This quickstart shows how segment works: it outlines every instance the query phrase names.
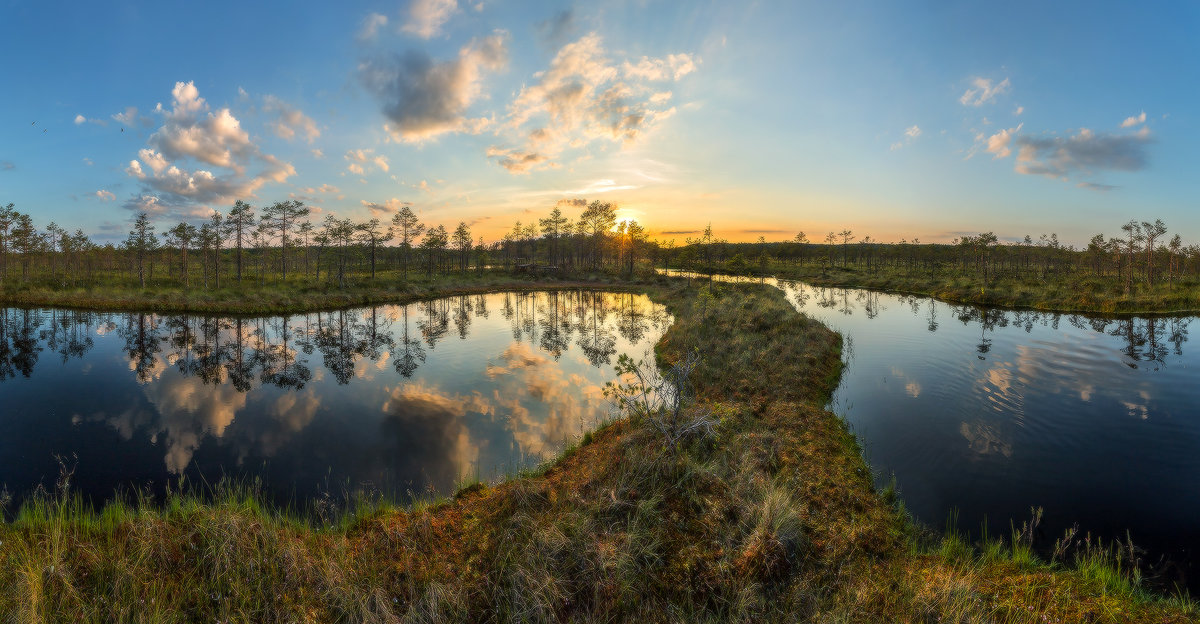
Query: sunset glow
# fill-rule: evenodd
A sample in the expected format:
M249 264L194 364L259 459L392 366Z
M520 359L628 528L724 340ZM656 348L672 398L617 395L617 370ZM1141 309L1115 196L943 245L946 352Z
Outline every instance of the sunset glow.
M387 216L406 201L429 223L468 222L489 241L565 199L610 200L660 239L682 239L710 223L728 240L778 240L849 227L879 240L948 241L966 232L993 230L1004 241L1051 231L1078 245L1097 227L1135 218L1161 217L1186 238L1200 237L1200 218L1194 213L1197 124L1194 118L1200 8L1184 3L1131 12L1121 5L1021 3L1007 6L1019 22L999 20L971 3L953 9L880 2L854 8L835 3L521 3L402 0L321 5L215 3L197 11L170 4L78 4L65 14L38 3L11 3L4 10L5 122L0 129L0 198L38 219L82 227L102 242L122 239L135 212L146 210L163 223L196 220L241 198L257 205L298 198L318 212L359 219Z

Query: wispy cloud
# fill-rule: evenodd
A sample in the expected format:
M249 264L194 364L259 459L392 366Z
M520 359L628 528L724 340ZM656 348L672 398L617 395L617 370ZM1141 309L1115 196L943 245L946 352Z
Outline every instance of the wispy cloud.
M922 131L918 125L914 124L906 129L904 132L905 139L892 144L890 149L894 151L901 148L905 145L912 142L922 134Z
M406 23L402 26L401 30L424 39L429 39L441 32L442 27L458 9L457 0L412 0L409 9L409 17Z
M298 133L303 134L306 141L310 144L320 137L321 132L314 120L306 115L300 110L272 95L267 95L264 99L263 112L276 114L276 119L269 124L277 136L287 140L293 139Z
M411 202L398 199L399 198L392 198L383 203L371 202L362 199L361 204L371 212L372 216L377 217L384 217L395 213L401 208L405 206L412 206Z
M553 16L536 24L536 28L540 38L547 46L556 47L563 45L575 33L575 17L572 9L567 9L557 13Z
M387 25L389 20L387 16L379 13L371 13L364 19L362 27L357 35L359 39L365 41L373 39L377 36L379 30Z
M993 84L993 80L980 77L971 80L971 86L964 92L959 101L962 105L977 107L989 102L998 96L1008 91L1011 87L1010 80L1006 78L1000 82Z
M675 114L676 108L670 105L671 93L662 88L661 82L678 80L697 70L699 59L687 53L670 54L662 58L641 57L640 61L617 63L610 59L599 34L591 33L560 48L546 70L535 74L536 81L522 88L508 108L507 118L496 134L505 136L513 145L491 147L487 154L512 173L524 173L535 168L559 166L556 160L565 150L582 148L592 142L603 140L627 144L638 141L646 132Z
M1107 192L1118 189L1118 186L1089 182L1079 182L1076 186L1081 188L1085 188L1101 192Z

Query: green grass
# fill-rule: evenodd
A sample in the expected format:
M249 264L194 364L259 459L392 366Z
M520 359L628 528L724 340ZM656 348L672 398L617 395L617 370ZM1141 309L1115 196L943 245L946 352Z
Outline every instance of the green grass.
M348 280L345 288L326 282L315 283L304 278L292 278L282 283L247 280L240 286L228 279L220 289L206 289L196 285L186 289L177 284L151 285L144 289L114 279L87 287L59 286L10 282L0 287L0 304L27 307L42 306L122 311L254 314L281 314L389 303L402 303L435 297L486 292L579 287L597 287L624 288L663 281L652 274L643 275L631 280L609 273L583 273L552 277L522 276L496 271L450 273L429 278L412 273L407 281L396 272L380 272L375 280L360 278Z
M132 498L92 511L68 491L36 498L0 527L0 613L15 622L206 621L267 622L615 621L1008 622L1190 622L1197 617L1195 603L1151 594L1109 551L1097 549L1069 563L1047 563L996 540L980 548L955 535L923 543L894 496L876 491L857 442L843 421L823 407L841 371L840 336L793 310L779 290L757 285L722 285L701 291L683 281L637 285L667 307L676 320L656 349L667 364L698 348L704 359L695 374L700 405L720 417L713 435L693 438L672 450L646 419L615 421L585 435L553 461L491 485L467 474L451 498L431 498L403 508L363 496L331 511L275 509L261 501L252 485L219 485L208 498L176 492L163 502Z

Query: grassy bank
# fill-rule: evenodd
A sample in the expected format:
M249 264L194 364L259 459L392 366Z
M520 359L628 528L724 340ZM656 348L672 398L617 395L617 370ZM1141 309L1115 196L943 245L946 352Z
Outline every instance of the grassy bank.
M815 285L855 287L896 293L928 296L953 303L1030 309L1068 313L1088 313L1114 315L1138 315L1200 313L1200 283L1190 280L1165 281L1151 286L1135 283L1132 293L1126 294L1120 283L1110 277L1101 279L1084 274L1053 276L1042 279L1031 277L997 277L984 280L980 277L942 270L911 272L888 267L877 271L859 267L825 267L815 264L773 263L762 270L779 278L799 280Z
M296 514L268 508L249 489L223 488L210 503L180 494L162 504L117 502L96 513L60 492L25 505L13 521L0 526L0 611L14 621L247 621L312 622L565 621L1066 622L1189 622L1198 616L1193 605L1150 595L1104 551L1075 551L1051 564L1040 561L1020 540L975 549L954 537L924 540L886 493L876 492L854 437L839 418L822 408L839 377L841 338L795 311L777 289L753 285L691 286L676 281L641 286L677 318L657 348L662 362L677 362L696 349L703 359L693 375L699 410L717 421L711 434L696 434L673 449L647 417L620 420L585 436L554 462L499 484L467 484L453 497L402 508L365 500L340 514Z
M161 285L143 289L121 284L75 288L28 285L12 285L0 289L0 305L27 307L39 306L113 311L176 312L244 314L281 314L369 305L409 302L434 297L487 292L583 287L628 288L654 282L655 278L627 280L607 273L586 273L558 278L517 276L507 272L487 271L440 275L430 278L415 276L405 281L396 274L381 272L377 280L358 279L349 281L345 287L302 280L256 285L252 283L209 289Z

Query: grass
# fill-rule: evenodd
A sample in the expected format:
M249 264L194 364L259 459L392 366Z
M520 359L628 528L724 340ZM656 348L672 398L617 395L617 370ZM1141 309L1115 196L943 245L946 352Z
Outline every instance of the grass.
M584 436L555 460L494 485L467 477L452 498L432 498L406 508L362 498L330 515L275 509L261 502L252 486L220 485L210 498L175 492L166 501L124 500L93 511L64 489L26 503L0 531L0 613L17 622L191 622L695 621L926 622L1191 622L1199 615L1194 602L1151 594L1110 549L1075 550L1074 564L1047 563L1003 543L978 547L953 534L934 540L910 523L893 496L876 491L857 442L843 421L823 407L839 376L841 337L793 310L779 290L748 284L693 287L679 280L640 286L677 319L656 348L660 362L671 363L698 348L704 358L694 374L699 404L720 418L714 435L694 437L672 450L646 421L617 420Z
M76 287L61 285L9 283L0 287L0 305L28 307L41 306L119 311L217 313L240 314L282 314L380 304L409 302L434 297L502 291L543 290L548 288L599 287L619 288L658 281L651 275L629 280L607 273L581 273L560 278L548 277L517 276L501 271L467 272L439 275L430 278L412 274L408 280L401 279L399 273L381 271L376 279L349 279L345 288L326 282L315 283L303 278L290 279L284 283L267 282L261 286L254 280L247 280L240 287L230 280L220 289L205 289L199 286L186 289L179 285L162 284L141 288L119 281Z
M773 263L767 270L781 278L801 280L814 285L858 287L887 292L928 296L954 303L1029 309L1069 313L1093 313L1113 315L1141 315L1195 313L1200 312L1200 281L1190 278L1147 285L1135 282L1132 293L1126 294L1122 284L1114 277L1098 277L1085 273L1052 275L1043 279L1033 275L1019 277L1001 276L984 281L981 277L947 269L910 271L887 267L874 271L858 267L825 266L814 264Z

